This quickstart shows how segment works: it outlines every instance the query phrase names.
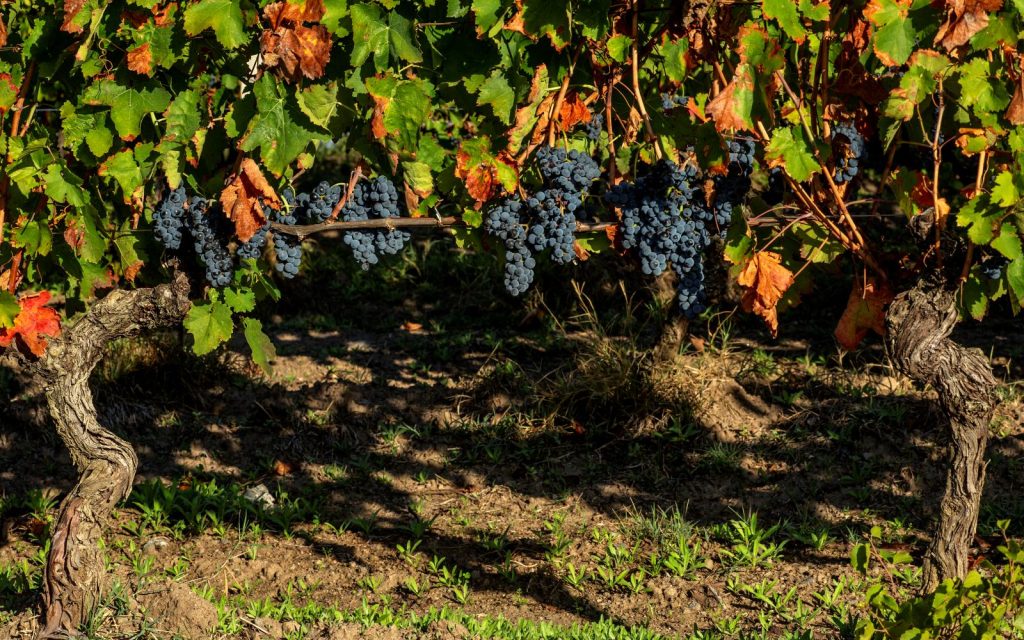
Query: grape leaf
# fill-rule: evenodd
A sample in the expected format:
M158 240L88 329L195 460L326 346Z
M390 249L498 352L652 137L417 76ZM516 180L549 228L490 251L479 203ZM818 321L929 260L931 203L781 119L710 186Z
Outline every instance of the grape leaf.
M276 352L273 343L263 330L261 321L254 318L242 318L244 336L251 350L253 361L268 375L273 375L271 360L276 359Z
M11 327L0 328L0 347L8 347L14 342L21 351L30 353L37 357L43 357L48 343L47 338L56 338L61 334L60 318L55 310L45 306L51 299L51 293L45 290L37 293L24 295L18 301L19 310Z
M124 86L108 78L93 83L83 92L82 99L86 104L107 106L111 108L110 116L121 139L128 141L134 140L141 133L141 122L144 116L150 113L165 111L172 97L166 89L147 83L137 88L133 86Z
M782 265L780 254L768 251L761 251L750 257L737 278L737 282L743 290L741 303L745 311L752 312L765 320L773 336L778 334L778 302L793 283L794 279L792 272Z
M252 86L257 102L257 114L250 122L246 133L238 145L244 151L251 151L259 146L261 158L267 168L277 176L282 175L289 165L293 161L306 149L311 141L328 139L327 135L308 126L305 117L290 98L290 94L282 84L278 82L270 75L265 75Z
M300 109L310 120L314 124L328 131L330 122L338 110L338 87L337 83L332 82L325 85L317 84L309 86L296 94L297 101Z
M392 51L398 57L408 62L417 63L422 61L422 55L415 43L411 22L395 11L389 12L387 22L383 20L379 7L373 4L363 3L351 7L351 15L353 34L353 47L351 61L352 67L359 67L372 55L375 69L382 72L387 66L389 57Z
M189 6L184 13L184 27L189 36L195 36L207 29L212 29L219 43L230 50L236 48L247 42L239 0L202 0Z
M241 242L247 242L266 222L263 206L264 202L274 209L280 209L281 201L261 172L258 165L250 158L244 158L241 163L238 172L233 179L223 190L220 195L220 201L226 216L234 223L236 235Z
M569 15L567 3L556 0L521 0L520 4L521 8L520 16L526 33L536 36L540 35L547 36L556 50L561 51L568 42L567 38L570 32Z
M13 328L15 325L15 318L21 310L16 297L12 294L5 290L0 290L0 328Z
M123 200L126 204L134 204L141 208L142 204L144 181L141 169L137 163L133 154L130 150L125 149L113 155L101 164L98 171L99 175L112 177L121 188Z
M1021 184L1021 179L1016 172L1003 171L996 177L995 186L991 192L991 196L1003 207L1012 207L1020 200L1022 191Z
M888 66L899 66L907 61L914 49L916 36L916 30L908 15L913 0L872 0L864 10L864 15L876 28L873 38L874 52L882 62Z
M946 20L939 28L934 40L935 44L940 45L951 51L969 42L972 37L989 25L989 17L988 12L997 11L1003 6L1003 0L956 0L946 3Z
M481 86L478 92L477 105L490 105L495 115L506 125L510 123L511 111L515 103L515 95L505 76L500 71L496 71Z
M770 167L782 167L798 182L806 181L812 175L821 169L813 154L812 149L805 136L802 129L797 127L775 129L771 139L765 150L765 157Z
M885 334L885 309L894 298L894 294L884 282L879 282L871 275L865 279L857 278L849 296L847 305L835 330L834 334L841 346L848 351L854 351L870 330L881 336Z
M211 352L230 338L233 332L233 325L230 307L220 300L216 291L212 291L209 301L193 304L186 316L184 326L194 340L193 350L196 355L203 355Z
M687 42L684 38L674 42L670 42L662 46L662 52L665 57L666 69L670 70L669 76L673 81L681 82L684 74L678 73L674 74L670 71L679 71L680 67L685 68L683 57L687 48ZM616 35L607 41L608 54L617 62L624 63L629 59L633 40L627 35Z
M1024 256L1024 251L1022 251L1022 244L1020 236L1014 224L1007 222L1001 225L999 236L991 241L991 247L995 249L1005 256L1008 260L1016 260Z
M763 0L762 4L764 15L769 18L777 21L785 33L798 43L802 43L806 39L807 31L802 25L795 0Z

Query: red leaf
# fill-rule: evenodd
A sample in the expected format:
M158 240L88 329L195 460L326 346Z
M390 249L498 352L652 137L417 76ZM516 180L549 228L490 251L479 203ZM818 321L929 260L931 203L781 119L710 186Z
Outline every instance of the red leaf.
M145 43L128 52L127 59L127 65L130 70L142 75L150 75L152 72L152 55L149 43Z
M835 330L834 335L845 350L850 351L856 349L870 329L879 335L883 335L885 331L884 321L886 308L895 296L886 284L877 282L871 275L865 281L857 278L849 297L847 306Z
M86 3L86 0L64 0L64 20L60 30L70 33L82 33L83 27L72 23Z
M266 68L279 67L283 77L296 82L303 76L309 79L316 79L322 76L330 57L331 41L329 31L322 25L307 26L304 22L316 22L324 15L324 6L322 0L307 0L306 4L293 4L289 2L278 2L268 5L263 11L275 28L265 30L261 36L261 50Z
M266 221L261 202L265 202L274 209L280 208L280 200L261 172L257 164L249 157L242 161L239 172L231 183L222 191L220 199L225 215L234 222L237 236L240 241L246 242L261 228Z
M0 329L0 347L9 347L15 340L20 350L29 352L37 357L42 357L48 344L47 337L56 337L60 335L61 329L59 316L55 310L44 306L50 301L51 296L48 291L42 291L38 293L23 296L19 302L21 310L15 319L14 327Z
M730 131L746 129L747 123L739 109L736 92L740 90L750 92L754 89L751 69L744 64L737 68L736 74L731 82L712 100L708 103L705 110L707 114L714 119L715 126L718 131Z
M793 273L781 264L781 255L768 251L763 251L753 255L745 265L737 280L738 284L745 289L740 300L745 311L754 313L765 320L773 336L777 336L778 328L777 304L794 281Z
M590 112L583 100L574 92L563 100L558 116L558 121L562 131L568 131L577 124L590 122L591 116Z

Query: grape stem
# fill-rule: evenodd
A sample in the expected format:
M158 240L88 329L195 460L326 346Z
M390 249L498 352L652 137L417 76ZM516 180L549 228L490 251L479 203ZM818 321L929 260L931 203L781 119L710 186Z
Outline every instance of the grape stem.
M357 165L351 175L347 189L343 195L335 205L330 215L325 222L332 223L336 220L340 212L347 203L355 187L362 175L361 168Z
M653 145L656 159L661 161L663 154L658 139L654 131L649 114L646 109L639 83L638 23L639 0L635 0L632 21L632 34L633 40L631 64L632 86L638 109L642 117L647 135Z

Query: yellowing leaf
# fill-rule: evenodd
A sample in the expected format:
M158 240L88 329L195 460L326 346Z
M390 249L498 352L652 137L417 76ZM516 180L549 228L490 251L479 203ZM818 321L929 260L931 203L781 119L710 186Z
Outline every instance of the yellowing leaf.
M880 283L871 276L865 280L857 279L850 294L847 306L835 330L834 335L845 350L852 351L857 347L869 331L874 331L879 335L884 335L885 329L884 322L886 306L895 298L887 284Z
M782 265L780 254L768 251L762 251L753 255L744 266L736 282L743 288L741 303L745 311L752 312L765 320L773 336L777 336L778 328L777 306L779 301L793 283L794 279L792 272Z

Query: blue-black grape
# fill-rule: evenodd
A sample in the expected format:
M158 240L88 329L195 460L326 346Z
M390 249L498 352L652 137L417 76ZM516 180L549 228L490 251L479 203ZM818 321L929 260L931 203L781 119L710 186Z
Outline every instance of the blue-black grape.
M619 208L622 214L620 226L622 246L636 251L643 273L656 276L671 267L678 277L678 302L680 311L690 318L705 310L705 302L702 254L710 244L716 220L716 212L707 206L702 177L693 164L680 165L670 161L661 161L632 183L624 182L612 187L605 196L608 203Z
M998 280L1002 278L1006 268L1008 261L1001 256L995 256L980 264L981 273L987 278L991 280Z
M275 255L275 270L284 278L291 279L298 275L301 264L302 256L301 240L295 237L276 231L273 235L273 244ZM287 225L292 225L296 223L295 209L287 206L270 213L276 222ZM283 195L286 203L291 206L298 198L289 190L285 190Z
M604 114L599 112L594 114L584 127L584 131L589 140L595 141L599 141L604 124Z
M154 235L163 246L170 250L176 250L180 248L182 237L182 231L185 221L184 208L186 201L186 195L184 187L179 187L168 193L157 209L153 216L154 228Z
M339 201L341 197L341 187L338 185L331 185L324 180L316 186L308 197L308 202L304 211L306 220L310 223L314 224L323 222L329 218L335 206Z
M583 201L593 181L600 176L600 168L590 156L579 151L545 146L538 149L536 157L544 186L526 201L529 208L527 241L534 251L540 252L550 248L552 260L560 264L568 264L575 259L576 214L582 209Z
M751 138L736 138L728 141L728 157L727 174L715 177L714 216L718 234L723 237L732 218L734 208L745 200L751 188L750 176L753 170L754 156L754 144Z
M344 221L368 220L372 218L392 218L401 216L401 209L397 190L391 180L384 176L379 177L356 185L341 211L341 216ZM379 262L379 255L394 255L401 251L411 237L409 233L398 229L385 229L369 231L348 231L343 236L343 242L351 249L356 260L365 269Z
M257 259L261 256L263 247L266 243L267 234L270 228L270 218L268 217L266 222L256 232L248 241L239 245L236 251L236 257L243 259Z
M685 107L688 103L688 97L680 94L675 94L663 93L660 95L661 101L661 107L663 112L668 113L679 107Z
M527 234L522 225L521 218L526 209L518 198L509 198L500 202L489 210L484 221L485 230L502 241L505 248L504 286L512 296L519 296L528 289L533 280L536 263L527 244Z
M834 180L838 185L851 181L859 172L859 163L865 155L866 151L864 138L857 130L851 121L835 125L833 132L833 148L836 158L834 176ZM845 139L847 146L845 151L838 146L835 142Z
M216 218L209 213L207 199L195 196L189 200L189 229L194 241L194 250L205 266L207 282L214 287L221 288L231 283L234 267L234 261L227 247L220 237L223 233L223 218Z

